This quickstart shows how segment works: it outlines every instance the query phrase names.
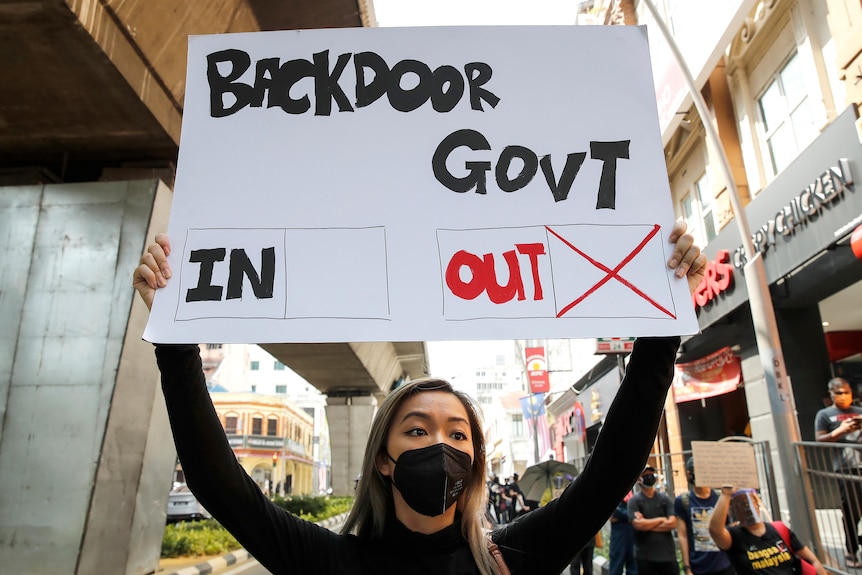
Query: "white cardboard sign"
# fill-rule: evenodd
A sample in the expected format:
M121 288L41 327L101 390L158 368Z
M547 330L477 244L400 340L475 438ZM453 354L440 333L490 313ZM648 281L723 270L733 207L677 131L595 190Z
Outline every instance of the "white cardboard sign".
M693 441L691 445L694 462L695 477L698 485L716 488L729 485L739 488L760 488L753 446L749 443L734 442Z
M144 338L160 342L257 342L395 341L665 335L695 333L698 327L685 280L677 280L667 267L673 218L644 27L558 26L311 30L190 37L182 138L170 224L172 281L159 291Z

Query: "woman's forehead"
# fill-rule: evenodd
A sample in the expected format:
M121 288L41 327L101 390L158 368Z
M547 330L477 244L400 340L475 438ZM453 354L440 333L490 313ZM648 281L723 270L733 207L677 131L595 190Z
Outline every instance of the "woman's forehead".
M469 421L467 410L458 397L447 391L421 391L409 395L401 404L396 412L392 423L397 425L407 418L414 417L421 419L426 418L445 420L453 418Z

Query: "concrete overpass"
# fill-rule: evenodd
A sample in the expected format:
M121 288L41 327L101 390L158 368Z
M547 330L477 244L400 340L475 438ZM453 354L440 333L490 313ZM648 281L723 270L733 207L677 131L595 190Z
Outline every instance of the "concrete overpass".
M375 17L369 0L0 0L0 66L4 86L0 95L0 308L0 462L0 562L9 573L151 573L157 565L174 454L150 344L139 340L147 314L130 289L130 274L147 242L166 227L179 142L185 85L187 35L283 29L372 26ZM397 380L421 375L426 360L424 343L381 343L270 345L267 349L329 396L329 419L333 427L333 467L337 491L351 490L375 405Z

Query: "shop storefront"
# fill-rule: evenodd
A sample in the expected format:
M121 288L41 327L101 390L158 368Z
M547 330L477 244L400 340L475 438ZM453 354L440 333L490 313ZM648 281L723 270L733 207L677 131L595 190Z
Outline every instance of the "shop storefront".
M548 408L553 423L552 446L557 460L572 463L580 467L594 446L608 409L617 393L621 381L617 358L609 355L600 360L595 366L568 390L557 398Z
M795 400L802 440L813 440L813 415L825 404L827 380L841 371L855 380L862 372L859 360L862 324L853 319L857 308L862 308L862 264L851 247L851 235L862 223L862 193L854 181L862 172L862 149L852 107L847 109L788 167L746 207L746 213L756 249L762 254L774 306L782 349ZM683 341L680 362L687 364L707 363L716 353L739 364L738 382L721 392L677 401L683 449L689 449L691 440L712 439L745 432L748 425L755 437L771 428L765 394L745 388L764 382L756 347L744 277L745 255L736 225L732 222L704 249L712 268L694 298L702 333ZM844 322L839 331L824 325L823 304L829 300L832 319ZM842 294L836 310L836 294Z

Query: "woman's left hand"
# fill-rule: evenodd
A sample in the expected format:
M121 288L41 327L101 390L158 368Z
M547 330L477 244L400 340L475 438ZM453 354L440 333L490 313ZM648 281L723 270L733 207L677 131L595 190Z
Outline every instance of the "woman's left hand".
M707 261L705 255L701 253L700 248L694 244L694 239L692 235L685 233L688 225L682 220L676 221L669 237L669 241L674 244L674 250L668 262L669 267L676 270L675 274L678 278L687 277L690 291L692 294L703 279Z

